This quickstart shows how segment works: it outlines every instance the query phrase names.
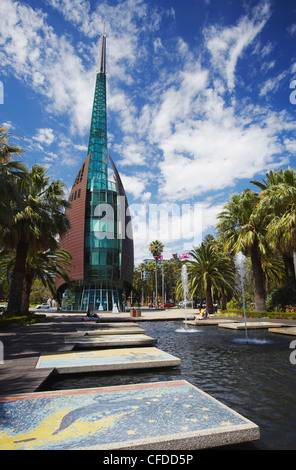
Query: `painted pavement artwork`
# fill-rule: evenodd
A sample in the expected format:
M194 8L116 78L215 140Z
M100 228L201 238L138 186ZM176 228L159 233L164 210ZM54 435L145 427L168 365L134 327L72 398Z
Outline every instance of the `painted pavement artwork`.
M251 422L187 382L181 381L161 382L100 388L31 393L0 398L1 413L0 418L0 449L61 449L112 448L117 449L124 443L135 443L145 437L155 442L159 439L192 435L207 431L210 435L214 430L250 427Z
M269 331L275 333L285 334L289 335L296 336L296 327L283 327L281 328L269 328L268 332Z
M96 370L113 370L125 368L134 368L145 367L178 365L182 362L177 358L155 347L142 347L134 348L130 348L102 350L97 350L81 352L79 351L75 352L57 353L43 354L39 359L36 368L51 368L60 371L78 371L88 370L89 366Z

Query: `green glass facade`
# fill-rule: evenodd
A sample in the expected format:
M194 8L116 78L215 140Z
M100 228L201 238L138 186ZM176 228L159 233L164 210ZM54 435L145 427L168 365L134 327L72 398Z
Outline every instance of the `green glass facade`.
M97 279L107 281L118 281L120 274L121 241L118 235L118 224L119 208L117 202L118 197L117 192L109 190L104 191L100 190L88 190L86 202L85 235L84 244L84 279L90 282Z
M108 186L108 181L107 162L108 158L107 149L107 123L106 100L106 77L105 73L97 73L94 100L91 121L88 149L88 153L91 153L88 174L88 189L93 190L106 190Z

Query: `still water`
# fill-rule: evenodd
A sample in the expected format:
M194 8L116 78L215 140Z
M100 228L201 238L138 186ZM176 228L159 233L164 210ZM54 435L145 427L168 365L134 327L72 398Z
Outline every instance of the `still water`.
M157 347L181 359L181 366L173 368L135 371L123 371L116 373L99 373L52 376L42 390L85 388L158 381L184 379L212 396L260 426L261 438L253 444L251 448L260 449L289 450L296 449L296 365L291 364L289 358L292 351L289 347L295 337L271 333L266 330L248 330L248 337L251 341L249 345L244 342L245 332L220 328L216 326L195 326L193 332L183 332L184 323L170 321L162 322L154 321L152 322L141 322L140 326L145 329L148 335L157 339Z

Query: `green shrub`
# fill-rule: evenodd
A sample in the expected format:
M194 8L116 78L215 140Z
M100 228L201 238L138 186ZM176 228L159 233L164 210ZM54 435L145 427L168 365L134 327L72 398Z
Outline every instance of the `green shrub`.
M245 315L249 318L260 318L265 317L272 319L286 319L295 320L296 318L296 312L274 311L268 312L270 311L264 312L258 312L247 310ZM223 312L223 316L234 316L236 313L236 316L243 316L243 310L241 309L227 309L229 310Z
M285 311L287 305L295 304L296 302L296 293L295 289L294 289L289 286L283 286L273 291L269 296L266 303L267 309L269 311L275 311L279 310L281 311Z
M11 317L0 316L0 331L12 328L29 325L32 324L41 322L50 321L49 317L46 317L46 315L36 315L32 313L30 313L30 314Z

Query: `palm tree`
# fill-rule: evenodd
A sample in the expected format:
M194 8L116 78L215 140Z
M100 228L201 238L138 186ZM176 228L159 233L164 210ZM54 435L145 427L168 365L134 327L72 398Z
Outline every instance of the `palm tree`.
M235 263L233 255L227 251L221 242L222 241L218 238L215 239L212 235L208 235L205 237L205 241L212 244L215 252L217 256L225 257L225 261L226 273L225 271L226 280L228 276L230 282L221 283L218 287L214 293L221 301L221 310L227 310L227 297L232 297L235 289L234 283L235 273ZM229 270L230 277L227 275Z
M69 221L65 214L65 209L69 207L70 203L64 198L64 184L58 181L54 181L50 184L49 178L46 174L45 168L40 165L34 165L31 170L22 180L18 180L18 188L21 195L21 199L17 201L11 201L11 216L9 222L4 226L0 226L0 240L3 247L9 250L16 250L15 262L12 274L11 287L6 315L11 316L21 312L22 304L22 300L23 284L26 271L26 262L29 249L34 252L57 248L57 237L65 234L69 227Z
M69 285L71 285L71 280L67 270L64 266L69 267L73 265L70 263L71 255L68 251L58 248L58 249L29 254L27 258L26 271L24 282L22 300L22 311L26 312L29 310L30 296L34 279L40 279L44 287L48 287L51 293L53 298L56 298L56 284L55 280L57 275L61 278Z
M156 308L158 308L158 295L157 276L157 261L161 255L162 252L164 247L162 243L157 240L154 241L149 244L149 250L152 254L155 260L155 282L156 296L156 300L155 305L156 303Z
M44 286L49 288L53 298L56 298L56 292L55 279L57 275L66 281L69 285L71 282L68 272L65 268L65 266L70 267L72 266L70 262L71 256L69 252L58 247L56 250L49 250L42 252L28 252L26 263L26 270L24 280L22 298L22 313L29 312L30 296L34 280L38 278ZM0 271L5 271L7 280L10 278L15 262L15 251L7 251L3 250L0 254Z
M267 238L272 247L280 252L284 261L287 280L288 285L294 289L296 288L293 258L293 252L296 251L296 172L290 168L276 172L271 171L266 175L266 179L261 182L255 180L250 181L263 191L259 194L260 199L260 203L257 210L260 216L267 218Z
M19 202L20 196L18 189L18 181L26 176L27 172L25 165L20 162L14 161L12 160L15 155L19 156L24 151L15 145L9 145L8 138L10 135L3 126L0 130L0 185L1 189L0 208L0 225L6 225L9 221L11 217L11 202Z
M283 286L287 278L285 270L285 265L283 259L277 251L273 255L264 257L262 260L262 267L265 279L265 285L267 297L272 290L280 286Z
M240 194L233 194L229 201L224 207L224 209L218 216L219 221L216 227L220 238L227 251L235 253L241 252L246 256L250 256L252 264L255 307L255 311L266 311L266 295L263 271L261 260L261 256L267 254L268 247L266 241L266 229L256 210L260 200L259 195L248 188Z
M198 291L201 293L205 294L206 303L206 307L210 313L213 313L213 308L212 289L213 289L220 293L232 290L234 285L235 279L233 265L230 258L226 255L215 251L215 246L213 242L208 240L204 240L199 247L193 249L190 253L192 260L187 260L182 263L187 263L189 285L188 285L191 296L192 296Z

